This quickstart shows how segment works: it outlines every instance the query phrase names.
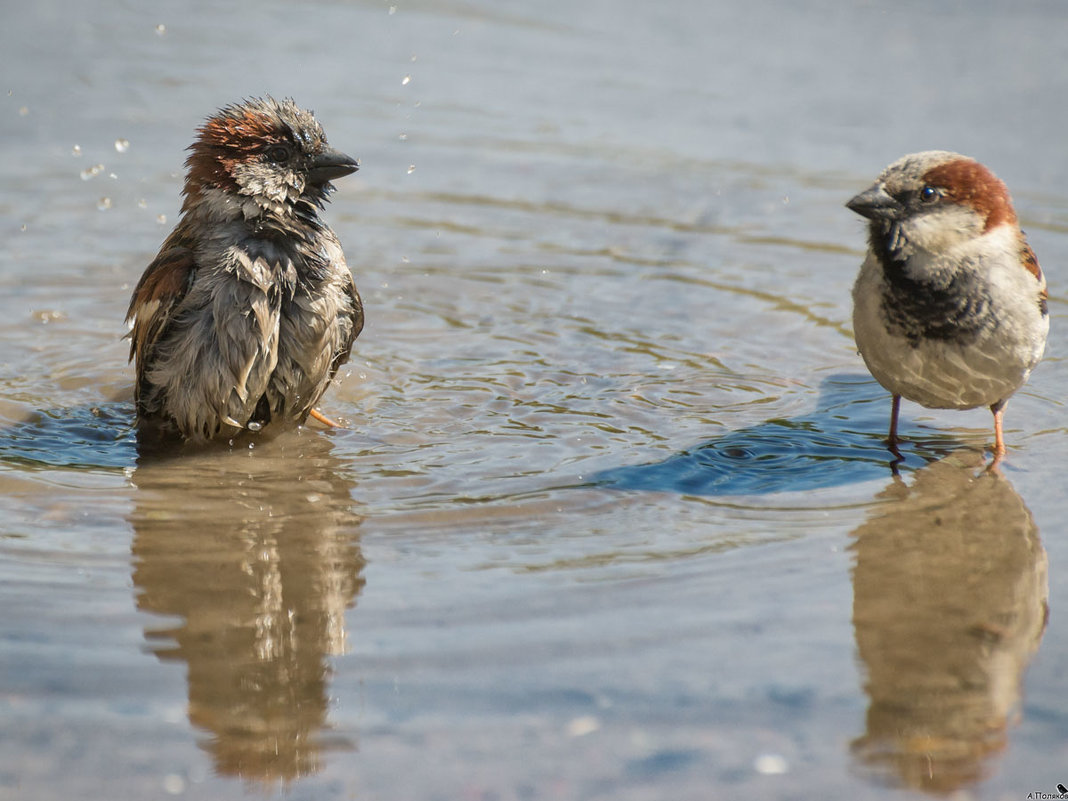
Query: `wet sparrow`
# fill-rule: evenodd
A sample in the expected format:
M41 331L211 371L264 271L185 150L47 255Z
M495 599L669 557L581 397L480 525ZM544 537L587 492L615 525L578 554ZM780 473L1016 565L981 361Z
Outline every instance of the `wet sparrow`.
M874 378L893 395L888 443L895 447L901 397L931 408L968 409L987 405L994 414L996 462L1005 452L1001 418L1008 398L1024 384L1043 353L1049 327L1046 286L1039 264L1020 230L1007 188L983 165L957 153L932 150L903 157L885 169L872 187L848 201L847 207L870 220L868 253L853 289L855 339L860 352Z
M319 215L333 187L330 181L356 171L359 162L329 146L318 120L290 100L278 101L268 97L227 106L205 121L189 151L182 217L136 286L129 308L131 359L136 359L136 404L139 429L199 442L234 435L240 431L302 424L313 410L363 327L363 307L336 236Z

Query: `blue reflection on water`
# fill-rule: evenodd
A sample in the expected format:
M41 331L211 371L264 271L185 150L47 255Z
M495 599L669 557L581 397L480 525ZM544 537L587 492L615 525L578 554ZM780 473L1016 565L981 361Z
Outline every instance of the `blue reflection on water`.
M943 456L961 444L951 436L925 436L921 441L911 438L897 460L883 442L889 420L890 396L868 376L838 375L827 378L821 386L817 409L808 415L790 419L775 419L709 440L657 462L612 468L592 477L593 484L612 489L674 492L691 495L747 495L807 491L886 478L892 470L914 469Z
M120 470L135 465L138 455L136 431L133 425L134 413L133 403L107 403L92 407L86 406L40 412L30 419L0 431L0 460L29 468L40 467L62 467L75 469Z
M921 439L910 438L901 460L896 460L883 443L890 407L889 395L867 376L837 375L823 381L816 411L798 418L769 420L757 426L736 430L689 448L658 462L611 468L593 476L589 483L610 489L660 491L697 495L746 495L813 490L883 478L893 469L914 469L941 457L961 444L952 435L928 435ZM147 455L139 452L132 403L109 403L98 406L50 410L0 432L0 460L28 468L57 467L76 469L121 470L135 465Z

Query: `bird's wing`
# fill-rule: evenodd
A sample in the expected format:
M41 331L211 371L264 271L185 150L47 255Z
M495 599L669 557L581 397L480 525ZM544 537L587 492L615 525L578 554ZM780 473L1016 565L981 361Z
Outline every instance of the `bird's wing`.
M1022 247L1021 259L1024 267L1041 283L1045 283L1043 274L1033 250L1026 242L1023 242Z
M341 365L348 361L353 343L362 331L364 324L364 313L361 299L355 286L354 281L350 273L344 289L350 300L352 309L351 330L346 341L342 342L331 363L329 378L333 379Z
M1039 294L1038 301L1040 310L1044 315L1048 313L1048 294L1044 276L1038 261L1031 247L1024 241L1021 256L1023 266L1037 279L1039 286Z
M167 243L142 275L133 293L125 321L132 326L128 335L131 340L130 360L137 359L137 387L141 386L148 352L161 338L172 320L176 310L192 284L196 269L196 264L193 252L190 248L177 244L171 245Z

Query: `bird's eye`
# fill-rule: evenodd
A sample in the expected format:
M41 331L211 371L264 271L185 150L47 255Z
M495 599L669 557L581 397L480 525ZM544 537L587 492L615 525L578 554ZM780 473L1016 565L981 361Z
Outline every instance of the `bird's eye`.
M279 145L272 147L266 151L266 157L273 162L283 162L288 160L291 154L289 148L283 145Z
M935 188L926 184L920 191L919 196L922 203L934 203L940 196L939 191Z

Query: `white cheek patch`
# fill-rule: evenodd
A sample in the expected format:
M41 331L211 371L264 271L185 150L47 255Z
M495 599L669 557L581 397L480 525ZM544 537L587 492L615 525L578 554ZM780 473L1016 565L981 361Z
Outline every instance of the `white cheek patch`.
M933 253L942 253L971 241L981 234L984 221L973 209L950 203L930 212L917 214L902 223L909 241L915 246Z
M238 185L240 194L252 196L261 193L264 189L261 171L255 165L243 162L235 164L232 170L232 176Z
M282 171L257 162L241 163L234 166L232 174L239 187L239 194L250 197L262 208L278 211L277 207L286 202L292 197L295 190L298 197L303 189L303 179L291 170Z

